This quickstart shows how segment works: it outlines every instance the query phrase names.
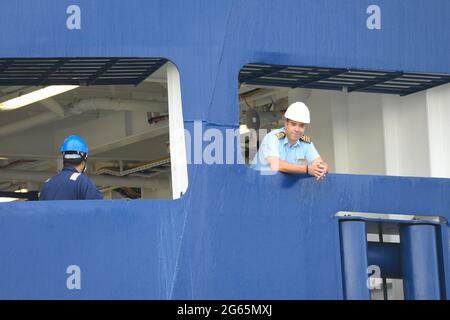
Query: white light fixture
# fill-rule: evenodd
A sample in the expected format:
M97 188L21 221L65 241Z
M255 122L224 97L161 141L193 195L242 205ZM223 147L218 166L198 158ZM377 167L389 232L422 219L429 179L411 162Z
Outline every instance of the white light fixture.
M21 92L15 93L14 96L3 102L0 102L0 110L3 111L13 110L54 96L74 89L80 87L76 85L52 85L54 86L49 86L33 91L27 93Z
M18 198L2 197L0 197L0 203L8 202L12 202L20 200Z

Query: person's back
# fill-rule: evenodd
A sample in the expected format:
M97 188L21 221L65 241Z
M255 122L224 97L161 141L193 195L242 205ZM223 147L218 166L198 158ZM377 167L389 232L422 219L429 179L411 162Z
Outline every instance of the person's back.
M45 181L44 185L40 193L40 200L86 200L103 199L102 193L98 190L93 182L87 176L82 173L86 171L88 152L88 148L83 139L74 135L67 138L64 142L61 148L61 152L63 156L63 161L64 167L59 174Z
M98 191L96 187L90 179L85 175L77 171L73 166L65 166L59 174L49 179L45 182L40 194L40 200L80 200L103 199L102 193Z

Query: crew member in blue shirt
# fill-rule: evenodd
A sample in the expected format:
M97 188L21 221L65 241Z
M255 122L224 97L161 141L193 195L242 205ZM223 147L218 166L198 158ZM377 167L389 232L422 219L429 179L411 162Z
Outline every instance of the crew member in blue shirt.
M83 173L86 169L88 153L88 148L83 139L75 135L71 135L65 140L61 148L61 152L63 156L63 162L64 166L60 173L46 181L40 193L40 200L76 200L103 199L102 193L98 190L93 182Z
M305 124L310 124L310 113L308 108L303 102L295 102L289 106L285 113L285 124L283 128L277 129L270 132L265 136L257 153L252 162L251 167L257 170L269 172L281 172L295 174L308 174L317 178L317 180L324 178L328 170L328 165L320 156L310 138L304 134L305 130Z

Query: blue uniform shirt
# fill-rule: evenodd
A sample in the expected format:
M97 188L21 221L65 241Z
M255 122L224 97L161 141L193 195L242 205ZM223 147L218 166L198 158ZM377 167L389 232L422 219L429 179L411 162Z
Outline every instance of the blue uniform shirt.
M79 173L74 167L68 166L63 168L59 174L47 180L44 185L40 193L40 200L80 200L99 199L103 199L103 195L98 190L91 180L86 175Z
M285 132L284 126L283 128L277 129L270 132L264 137L259 149L252 162L251 167L257 170L270 170L270 166L266 160L267 157L272 156L278 157L281 160L291 163L291 164L304 165L308 164L320 156L313 143L309 143L299 140L294 145L290 145L287 137L280 139L276 136L279 132Z

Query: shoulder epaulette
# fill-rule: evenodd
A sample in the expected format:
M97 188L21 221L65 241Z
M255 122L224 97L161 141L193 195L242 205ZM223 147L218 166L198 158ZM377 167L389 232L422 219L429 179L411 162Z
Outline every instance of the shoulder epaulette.
M276 134L276 135L279 140L284 139L286 136L285 132L281 131Z
M299 140L300 140L306 143L311 143L311 139L310 136L304 135L302 135Z

